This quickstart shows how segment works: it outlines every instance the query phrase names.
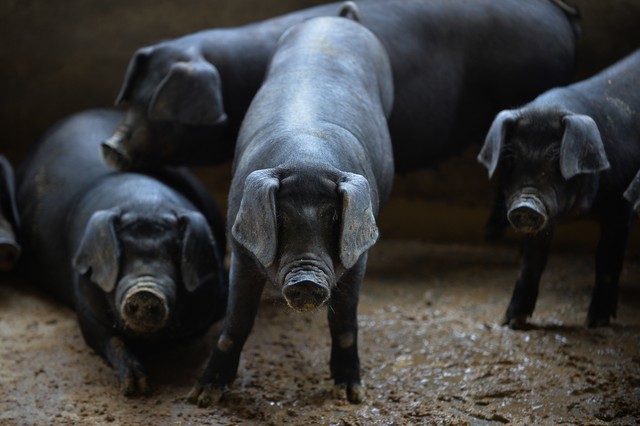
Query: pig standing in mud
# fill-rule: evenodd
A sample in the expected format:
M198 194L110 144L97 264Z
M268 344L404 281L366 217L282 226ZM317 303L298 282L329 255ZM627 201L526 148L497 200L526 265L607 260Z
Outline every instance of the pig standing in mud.
M235 377L242 348L252 328L265 280L277 285L291 309L304 312L326 304L332 343L330 369L336 385L346 390L347 399L355 404L363 399L357 344L357 309L360 287L365 273L368 249L379 238L375 219L381 205L388 197L393 180L393 160L386 119L392 107L393 93L392 75L386 52L374 35L358 23L341 17L327 17L309 20L285 33L272 60L264 83L251 104L241 129L236 151L229 197L228 224L230 228L231 252L229 303L222 330L205 371L189 396L192 402L204 407L216 401ZM355 12L347 7L344 13Z
M499 169L510 222L515 229L525 233L522 268L504 322L513 328L522 328L535 308L540 278L547 261L553 229L558 219L588 217L599 221L601 232L595 259L596 278L586 322L588 327L605 326L616 315L618 283L630 226L631 207L622 196L640 165L640 50L632 54L593 77L569 86L548 91L521 108L500 112L492 125L478 159L488 169L490 177Z
M17 173L17 199L23 222L22 231L26 263L38 284L75 309L84 340L116 369L123 394L147 393L149 388L145 371L135 350L149 344L185 340L205 332L212 323L223 316L226 302L226 280L222 261L225 247L223 220L205 189L193 176L182 170L159 169L155 177L140 174L116 172L105 165L100 155L100 141L112 132L123 114L113 111L95 110L77 114L58 124L34 148Z
M13 170L9 162L5 157L0 155L0 271L7 271L13 269L19 257L21 250L20 246L16 240L16 231L20 225L15 196L15 190Z
M577 13L560 0L369 0L358 3L360 22L377 36L388 52L394 74L395 100L389 123L393 146L396 171L403 173L434 165L474 143L481 142L494 116L501 109L527 102L547 89L569 83L573 79L576 20ZM242 118L264 77L266 67L281 34L293 25L313 17L336 15L343 3L332 3L317 6L241 27L206 30L143 48L136 52L129 65L117 102L129 105L129 111L116 132L104 145L105 159L122 169L163 164L218 164L231 160Z

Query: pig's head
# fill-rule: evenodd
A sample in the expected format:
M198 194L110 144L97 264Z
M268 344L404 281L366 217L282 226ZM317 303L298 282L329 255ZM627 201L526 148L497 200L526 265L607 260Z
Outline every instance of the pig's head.
M13 268L17 261L21 251L21 247L16 241L15 229L19 226L19 217L15 197L15 188L12 168L8 161L2 156L0 156L0 270L9 270Z
M235 241L252 254L267 272L268 277L279 286L288 305L297 311L309 311L325 303L340 276L355 265L362 254L377 241L378 235L369 183L363 176L334 169L279 167L254 171L246 178L239 210L232 227L232 235Z
M85 229L80 245L73 260L73 267L79 273L87 276L91 283L103 291L116 317L116 322L126 330L136 334L161 333L178 325L187 295L206 285L215 285L220 273L217 253L214 240L204 216L197 212L188 210L160 213L156 211L141 212L137 209L111 209L99 211L93 214Z
M130 61L121 90L116 100L116 105L129 104L129 109L113 135L102 144L103 155L109 164L123 170L139 167L166 164L175 159L177 150L185 151L179 145L183 143L207 142L206 138L211 138L212 128L221 127L227 119L223 103L221 79L217 68L205 60L196 47L182 47L169 42L139 49Z
M502 111L494 120L478 159L488 170L490 178L498 168L501 174L500 179L505 195L508 220L516 230L531 234L539 232L561 215L582 213L590 207L596 195L600 172L610 168L597 125L590 116L572 113L568 111L523 109Z

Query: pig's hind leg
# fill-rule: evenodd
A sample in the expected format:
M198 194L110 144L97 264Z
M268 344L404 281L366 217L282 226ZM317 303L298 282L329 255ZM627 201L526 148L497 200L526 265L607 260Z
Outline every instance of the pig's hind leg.
M631 215L629 210L625 205L618 208L610 208L608 216L600 222L601 230L600 239L597 247L595 259L596 279L587 316L586 325L590 327L608 326L611 317L616 318L618 292L618 285L624 259L624 254L630 229Z

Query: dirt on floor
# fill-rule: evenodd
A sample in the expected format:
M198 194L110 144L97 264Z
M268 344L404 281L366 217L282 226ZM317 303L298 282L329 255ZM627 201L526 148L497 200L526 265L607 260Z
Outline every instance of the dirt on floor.
M445 245L406 241L382 241L371 250L369 267L359 306L359 347L367 400L355 406L336 396L328 372L329 336L325 310L304 314L294 313L273 296L264 298L255 326L244 350L236 380L217 406L205 409L190 405L184 399L200 372L219 324L208 335L185 347L172 348L144 359L154 391L151 396L127 398L119 394L116 377L110 367L84 344L73 312L13 276L4 274L0 288L0 425L272 425L291 424L318 425L475 425L530 424L628 425L640 423L640 259L627 259L621 280L618 315L609 328L587 329L583 326L593 282L593 253L554 250L541 284L539 300L528 331L513 331L500 325L519 267L518 247L511 245Z

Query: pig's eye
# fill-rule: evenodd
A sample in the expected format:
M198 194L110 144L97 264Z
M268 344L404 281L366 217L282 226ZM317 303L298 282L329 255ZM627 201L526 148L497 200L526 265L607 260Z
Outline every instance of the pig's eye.
M500 160L504 163L502 164L511 165L516 159L516 155L515 151L512 147L511 145L508 145L504 146L500 154Z
M559 153L560 147L555 145L553 146L544 152L544 157L543 157L545 161L554 161L558 159L559 157Z

